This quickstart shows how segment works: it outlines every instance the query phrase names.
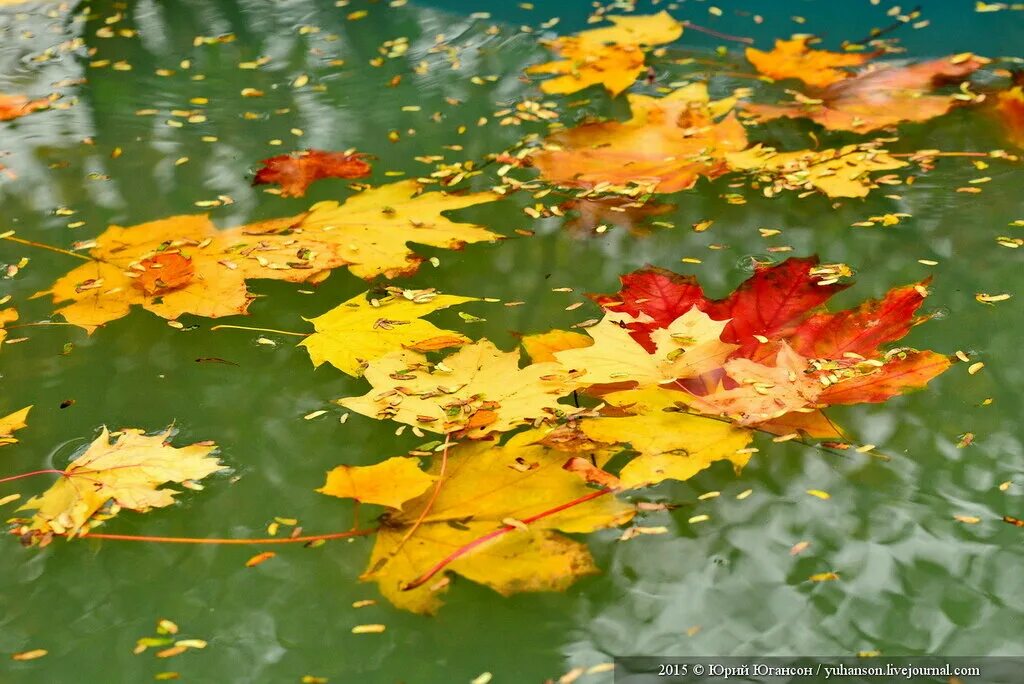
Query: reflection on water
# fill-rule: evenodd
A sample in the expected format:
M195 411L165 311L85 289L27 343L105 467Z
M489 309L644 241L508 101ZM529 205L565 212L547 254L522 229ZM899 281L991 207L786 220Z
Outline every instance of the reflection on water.
M1022 531L997 521L1003 514L1024 517L1018 350L1024 325L1013 303L978 304L975 293L1014 292L1020 254L995 243L1023 213L1020 165L993 163L981 196L953 191L977 173L968 160L953 159L900 190L901 199L872 198L832 208L824 197L750 197L744 207L724 203L721 188L704 182L653 218L684 226L714 218L709 231L653 229L647 238L631 234L631 222L584 239L554 218L532 224L519 210L529 197L471 209L465 215L509 236L518 228L538 228L537 237L469 247L462 253L419 250L442 261L408 280L409 285L531 303L487 316L474 331L509 349L513 334L574 325L583 313L564 311L575 299L550 288L614 292L617 275L649 263L679 269L683 256L703 260L691 268L717 297L745 278L744 257L782 245L857 269L859 286L839 306L933 274L930 305L948 313L907 338L914 347L975 353L987 366L976 377L957 367L921 392L886 403L833 412L859 443L876 443L889 460L766 442L739 479L722 464L691 480L652 489L651 499L684 504L673 512L647 513L643 524L668 526L672 533L618 542L614 531L588 539L604 574L581 582L564 595L528 595L507 599L462 581L436 619L410 616L382 604L356 609L352 602L377 597L375 587L355 582L370 551L366 539L283 553L256 571L243 567L250 550L84 542L26 551L9 539L0 560L7 589L0 594L0 654L47 647L49 656L27 664L1 660L2 681L132 681L173 669L186 681L297 681L306 673L341 681L460 682L491 671L496 682L534 682L631 654L845 654L876 650L886 653L1022 654L1014 628L1024 610ZM249 187L257 161L295 148L359 149L378 157L370 183L385 183L391 170L415 177L433 169L415 157L443 154L448 162L482 158L544 124L499 125L493 113L539 93L520 79L521 69L545 55L534 37L516 29L562 13L565 33L582 26L585 9L538 2L536 11L493 6L490 19L472 18L470 4L452 1L403 6L294 0L287 2L145 2L78 6L38 3L0 10L0 92L60 95L52 110L0 125L0 161L17 178L0 177L0 228L63 247L96 236L110 223L129 225L206 207L220 226L295 213L311 202L348 196L343 181L318 182L305 200L285 200ZM371 463L416 444L384 424L354 419L341 426L332 398L365 391L361 383L324 368L315 372L290 337L271 348L245 333L175 330L140 310L90 336L71 328L32 329L27 342L5 346L0 363L0 409L37 406L19 446L3 450L3 472L22 472L64 461L99 426L178 427L181 443L213 438L239 481L217 480L175 508L117 520L118 531L139 534L253 536L276 515L299 518L307 530L344 529L351 509L312 492L337 463ZM939 8L928 30L907 33L912 57L971 49L1010 51L1024 36L1008 19ZM364 289L358 280L338 272L309 296L291 284L259 282L249 324L290 330ZM743 23L738 31L764 41L795 30L863 33L886 18L866 3L801 3L807 24L793 24L790 9L758 6L766 24ZM990 150L1007 144L980 114L957 112L926 126L905 126L905 149ZM27 300L69 268L63 256L4 246L0 263L31 259L1 290L15 296L24 321L43 320L53 311L45 300ZM131 650L160 617L172 619L210 647L166 662ZM769 140L808 146L808 126L765 127ZM565 117L625 112L598 92ZM850 225L890 211L912 215L897 227L866 229ZM351 635L353 625L386 623L382 635ZM705 8L681 7L679 14L706 23ZM810 574L837 571L841 580L815 585ZM608 220L583 212L583 233ZM219 357L238 365L196 364L199 357ZM828 502L806 495L808 488L829 491ZM324 407L325 418L303 422L302 416ZM698 503L697 495L714 489L723 496ZM696 34L690 44L709 48L715 42ZM764 227L783 229L781 237L761 238ZM958 523L954 515L978 516L980 524ZM712 519L689 525L696 510ZM728 13L742 2L719 3Z

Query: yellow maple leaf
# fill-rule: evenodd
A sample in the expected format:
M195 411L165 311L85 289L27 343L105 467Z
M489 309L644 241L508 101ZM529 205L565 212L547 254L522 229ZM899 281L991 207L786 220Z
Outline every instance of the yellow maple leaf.
M562 37L548 43L549 47L564 58L527 68L529 74L552 74L557 76L541 83L541 89L548 94L566 94L576 92L592 85L603 85L614 97L631 86L644 69L644 53L641 45L654 45L672 42L682 36L683 26L664 11L655 15L637 16L608 16L614 26L588 30L574 36Z
M570 408L558 403L558 399L570 393L579 385L558 363L541 363L519 368L519 352L501 352L490 342L485 339L463 347L437 364L430 363L424 355L410 351L393 352L368 364L364 375L373 387L367 395L340 399L340 404L361 414L380 419L390 419L437 433L460 433L471 438L482 438L493 432L503 432L527 423L554 419Z
M69 322L93 332L98 326L127 315L134 304L172 321L187 313L212 318L246 313L251 299L245 280L257 278L299 282L320 282L332 269L344 266L361 277L406 275L416 270L421 261L406 245L407 241L454 249L468 242L495 241L499 236L478 226L453 222L440 213L498 199L492 192L457 196L438 192L416 195L421 186L413 181L403 181L365 191L342 204L322 201L305 214L264 221L219 232L206 215L177 216L132 227L111 226L95 240L87 262L57 280L51 288L34 296L51 295L56 303L71 302L56 310Z
M340 465L328 472L325 485L316 491L329 495L344 498L352 498L364 503L378 504L399 510L405 502L423 493L437 478L422 471L419 467L416 459L405 457L393 457L372 466L354 466Z
M497 241L501 236L480 226L449 220L442 213L500 199L498 194L491 192L449 194L442 192L420 193L421 187L416 181L406 180L367 190L341 203L332 201L316 203L305 216L288 231L300 244L310 243L310 248L329 251L345 263L353 274L366 279L382 275L389 278L413 274L423 259L414 255L407 243L414 243L449 249L458 249L468 243Z
M729 460L737 469L746 466L751 452L740 452L752 439L751 431L720 420L690 414L685 411L688 393L655 387L622 391L602 396L602 400L628 414L624 416L611 415L580 420L580 428L585 435L604 444L628 443L640 454L623 467L619 476L621 488L628 489L656 484L666 479L686 480L720 460Z
M433 489L403 504L403 510L387 515L381 527L363 581L376 581L382 594L397 607L419 613L434 613L441 605L440 595L447 587L440 577L414 589L402 589L458 549L510 525L509 520L519 523L510 531L472 549L452 562L445 568L505 595L526 591L562 591L580 577L598 572L586 546L556 532L585 533L626 523L634 514L634 508L609 496L587 500L531 522L521 522L580 498L601 493L562 467L572 455L536 443L543 435L535 430L514 435L503 447L480 441L452 446L443 483L432 505ZM435 458L429 473L438 477L441 463Z
M849 77L850 73L841 68L863 65L875 55L868 53L839 53L808 48L808 37L802 37L789 40L776 40L774 48L770 51L763 51L752 48L746 48L746 57L759 72L775 79L797 78L814 87L824 87Z
M772 195L783 189L799 190L816 189L831 197L863 197L876 186L870 175L873 172L903 168L907 163L894 158L884 151L863 145L851 145L840 148L815 151L778 152L773 148L757 145L745 150L727 154L726 158L730 167L736 170L756 172L758 180L768 184L764 194Z
M743 125L730 113L720 121L716 120L732 108L733 99L711 102L705 84L697 83L680 88L661 98L632 94L628 96L632 114L630 120L589 123L555 133L545 140L544 148L531 157L543 178L558 184L591 188L599 185L615 188L637 186L645 190L669 193L692 187L701 176L714 178L728 171L724 158L727 153L742 150L748 143Z
M316 331L299 344L306 348L315 367L326 362L352 376L361 376L366 364L400 348L405 348L423 352L458 346L470 342L468 338L454 331L440 329L422 317L435 311L466 302L479 300L475 298L439 294L431 290L409 291L399 290L379 299L367 299L368 293L360 294L320 316L308 320L313 324Z
M0 344L5 340L8 333L5 329L5 324L18 320L18 311L12 307L3 309L0 309Z
M91 526L99 522L98 515L107 504L112 504L105 517L113 516L120 508L142 512L172 504L177 491L159 488L165 483L195 481L226 468L211 454L217 447L211 443L198 443L179 448L168 446L169 430L156 435L146 435L142 430L130 429L112 434L105 427L83 454L66 467L60 479L44 493L29 500L18 510L35 510L32 519L18 531L37 540L46 540L52 535L76 536L86 534Z
M523 336L521 343L533 363L550 362L558 361L553 354L559 351L590 346L592 342L591 338L584 334L561 330L552 330L545 333L527 335Z
M722 342L719 337L728 321L715 321L695 306L671 323L668 327L656 329L651 336L656 345L655 353L650 353L631 337L625 324L639 320L623 313L607 312L600 322L585 331L594 339L591 346L554 352L554 356L563 367L580 373L579 382L586 385L632 382L641 387L655 385L700 375L721 366L727 357L738 346Z
M0 417L0 446L17 443L18 440L12 436L15 431L25 428L27 425L26 420L32 406L28 406L4 417Z

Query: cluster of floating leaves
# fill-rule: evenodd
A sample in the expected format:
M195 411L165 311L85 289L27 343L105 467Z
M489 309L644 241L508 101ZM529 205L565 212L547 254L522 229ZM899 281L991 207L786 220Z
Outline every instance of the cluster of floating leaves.
M959 358L897 344L927 317L919 313L930 283L905 284L849 310L829 311L825 302L848 286L846 268L807 257L759 267L749 279L725 298L709 298L694 277L650 266L622 276L619 293L591 296L601 313L569 330L539 331L522 337L520 348L507 350L458 330L441 329L426 316L484 298L380 284L310 320L313 329L301 342L315 367L325 364L368 383L365 395L338 398L339 405L366 418L398 423L427 441L411 453L367 466L338 465L318 492L385 508L363 580L374 581L393 604L418 613L435 613L454 573L502 593L561 590L598 569L585 543L569 536L628 525L639 512L632 493L668 480L686 480L721 460L740 470L756 452L759 432L775 441L819 440L835 449L856 448L824 412L832 405L881 402L924 386ZM444 214L523 192L570 194L564 205L527 207L533 218L575 211L583 224L596 224L617 212L654 216L665 211L658 197L691 189L702 180L746 184L770 197L785 191L852 199L903 180L892 172L933 164L939 151L893 152L899 124L928 121L959 107L986 107L1004 123L1008 145L1024 146L1024 97L1019 75L975 54L907 64L886 60L886 47L851 46L845 53L818 50L808 35L780 41L769 52L750 48L744 53L758 88L739 88L716 99L715 76L662 86L654 78L659 59L678 62L667 47L682 38L686 24L663 12L651 16L604 15L610 24L545 42L555 59L527 68L546 96L570 95L594 86L627 100L630 117L564 125L555 102L528 101L499 112L502 125L547 127L488 157L493 189L474 193L456 187L485 173L483 162L439 163L429 178L376 185L355 184L347 201L317 203L297 214L221 230L205 215L177 216L129 227L113 226L66 252L85 261L36 296L51 295L63 320L91 332L141 307L179 326L182 315L216 318L246 313L252 300L247 281L261 279L317 284L342 267L359 278L392 280L415 273L423 261L409 243L456 250L467 243L499 242L498 232ZM173 483L197 490L199 481L225 469L209 441L173 448L170 434L104 430L65 468L56 484L20 507L32 516L13 519L12 532L29 545L85 536L123 510L144 511L174 503ZM284 197L302 197L318 179L365 179L375 160L352 148L344 151L305 150L264 159L253 180ZM762 124L779 119L805 119L821 129L862 136L842 145L789 150L766 145ZM52 99L0 94L0 121L39 114ZM14 444L30 407L0 419L0 446ZM139 647L201 648L163 634L139 642ZM0 307L0 343L19 313ZM985 93L968 80L982 69L991 74ZM407 42L383 49L380 60L405 53ZM899 223L894 214L872 218L866 225ZM1015 153L995 150L987 156L1012 163ZM249 559L253 568L274 557L266 551ZM652 532L634 525L622 539Z

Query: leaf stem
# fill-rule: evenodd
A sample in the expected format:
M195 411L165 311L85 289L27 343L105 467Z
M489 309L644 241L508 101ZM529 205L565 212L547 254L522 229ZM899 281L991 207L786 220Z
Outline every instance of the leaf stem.
M423 510L414 523L403 537L391 555L396 555L413 535L430 513L442 487L447 467L449 449L451 436L450 433L446 433L442 452L438 478L430 498L424 507Z
M246 326L222 324L214 326L209 330L214 331L224 329L232 329L272 333L301 337L305 337L309 336L309 333L303 333L266 328Z
M93 257L53 246L16 237L13 235L7 234L0 237L0 239L4 239L16 243L43 249L88 261L96 261Z
M704 33L708 35L722 39L741 43L751 45L755 42L753 38L738 36L719 32L693 23L689 21L682 21L683 26L689 29Z
M421 586L452 562L474 550L485 543L521 528L507 525L478 538L459 548L453 552L417 578L401 587L402 591L408 591ZM608 488L602 488L532 516L522 519L521 523L528 524L563 511L567 509L611 493L614 489Z
M46 474L55 474L64 475L68 474L64 470L50 469L43 469L12 476L0 478L0 483L4 483L18 480L37 475Z

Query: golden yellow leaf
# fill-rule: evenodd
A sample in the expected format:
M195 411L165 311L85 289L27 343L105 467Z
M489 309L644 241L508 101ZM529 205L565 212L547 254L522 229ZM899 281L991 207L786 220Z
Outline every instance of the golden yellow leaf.
M731 113L720 121L716 120L731 109L734 100L710 101L705 83L697 83L677 89L665 97L657 98L641 95L628 95L633 117L623 122L614 121L586 124L555 133L546 139L544 148L532 157L543 178L562 185L589 187L608 183L613 189L632 186L665 193L691 188L701 176L713 178L728 172L725 154L742 150L748 144L744 128Z
M352 197L343 203L331 201L318 203L290 230L300 246L308 244L310 249L330 251L338 261L345 263L353 274L367 279L382 275L389 278L413 274L423 259L414 255L406 243L414 243L449 249L459 249L467 243L494 242L502 237L477 225L452 221L442 213L497 200L500 196L491 192L452 194L441 192L420 193L421 187L416 181L408 180L373 188Z
M440 575L413 590L402 589L458 549L506 526L506 521L529 521L532 517L584 497L601 493L561 467L572 455L537 444L544 434L530 430L513 437L502 447L486 442L461 443L450 450L445 479L432 506L420 525L406 538L433 496L432 490L404 504L403 511L389 514L379 533L363 580L377 582L382 594L398 607L418 613L434 613L441 605L440 594L447 588ZM527 523L476 547L454 560L445 568L505 595L525 591L562 591L579 577L598 572L585 545L555 532L582 533L620 525L632 518L635 509L608 496L600 496ZM437 477L441 464L435 458L429 473Z
M57 280L51 288L34 296L52 295L55 303L72 302L58 309L67 321L93 332L98 326L126 315L135 304L171 321L186 313L213 318L246 313L251 299L245 280L259 278L297 282L320 282L330 270L344 265L361 277L409 275L421 262L405 244L411 241L455 250L468 242L495 241L499 236L478 226L450 221L440 213L497 199L493 192L456 196L438 192L416 195L420 187L415 181L404 181L365 191L342 204L322 201L300 216L268 220L219 232L206 215L183 215L130 227L111 226L97 238L89 254L92 260Z
M328 472L325 485L316 491L329 495L344 498L352 498L364 503L378 504L400 510L403 503L423 493L437 478L422 471L419 467L416 459L408 457L392 457L380 463L369 466L356 466L340 465Z
M759 72L775 79L797 78L814 87L823 87L849 77L851 73L840 68L862 65L874 56L870 53L838 53L808 48L808 38L804 37L787 40L776 40L774 48L770 51L763 51L752 48L746 48L746 57Z
M694 377L719 367L737 346L723 342L718 338L728 321L715 321L695 306L667 326L656 330L650 335L656 346L655 353L650 353L631 337L625 324L639 320L623 313L607 312L599 323L586 329L593 340L592 346L555 352L554 356L564 368L580 373L579 381L586 385L632 382L642 387L660 384L682 378Z
M28 406L4 417L0 417L0 446L17 443L18 440L12 436L15 431L22 429L27 425L26 420L32 406Z
M165 483L195 481L226 468L211 454L217 447L211 443L199 443L179 448L168 446L170 430L156 435L146 435L142 430L130 429L112 435L105 427L83 454L65 468L63 476L43 494L32 498L18 510L36 510L31 520L20 533L41 539L53 534L71 536L86 534L91 526L99 521L95 518L107 504L112 503L106 517L112 517L120 508L142 512L172 504L177 491L159 488Z
M739 171L753 171L760 181L767 184L766 192L776 193L783 189L798 190L817 189L831 197L865 197L875 185L870 174L877 171L892 170L905 167L907 163L894 158L884 151L865 146L851 145L841 148L816 151L778 152L773 148L757 145L745 150L728 154L726 158L730 167Z
M362 374L366 364L394 351L404 348L425 351L459 346L470 341L464 335L453 331L440 329L421 317L440 309L470 301L479 301L475 298L439 294L433 291L400 291L396 291L379 299L367 299L368 293L360 294L320 316L310 319L316 331L299 344L306 348L315 367L327 362L349 375L358 376Z
M592 340L586 335L569 331L557 330L552 330L548 332L523 336L521 342L527 354L533 363L552 362L556 361L554 353L560 351L588 346L592 345Z
M7 331L4 329L6 324L18 320L18 311L12 307L0 309L0 344L6 339Z
M640 45L655 45L673 42L682 35L683 26L664 11L654 15L632 16L608 16L613 26L583 31L575 36L561 37L547 44L564 59L536 65L526 69L529 74L555 74L556 78L544 81L541 85L543 92L551 94L566 94L575 92L592 85L602 85L614 96L631 86L644 69L644 52Z
M579 424L582 432L593 439L610 444L629 444L640 454L623 467L620 474L621 487L627 489L656 484L666 479L687 480L719 459L731 461L737 469L745 466L751 456L750 452L736 453L751 442L751 432L720 420L688 414L677 405L687 401L687 393L655 387L623 391L603 395L602 400L628 414L623 416L614 415L583 419Z
M437 433L461 433L471 438L482 438L493 432L503 432L527 423L555 418L568 408L558 403L559 398L572 392L578 385L558 363L541 363L519 368L519 352L501 352L488 340L480 340L461 349L437 364L430 363L424 355L410 351L395 352L369 363L364 375L373 387L365 396L340 399L340 404L361 414L380 419L391 419Z
M612 26L586 30L577 34L578 39L591 43L610 43L644 45L659 45L673 42L683 35L683 25L664 10L656 14L646 15L609 15L605 18L613 24Z

